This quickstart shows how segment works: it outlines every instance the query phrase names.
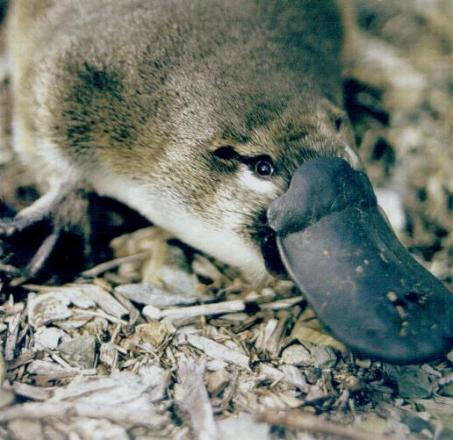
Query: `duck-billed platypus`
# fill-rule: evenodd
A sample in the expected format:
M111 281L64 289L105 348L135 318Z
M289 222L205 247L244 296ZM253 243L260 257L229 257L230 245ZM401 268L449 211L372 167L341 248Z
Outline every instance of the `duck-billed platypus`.
M43 196L3 226L3 232L13 233L46 216L53 219L55 231L41 251L44 255L64 225L82 219L84 212L74 206L87 186L104 195L118 199L189 244L240 269L251 279L260 280L270 271L288 271L331 331L360 353L398 362L428 359L447 350L451 343L452 323L448 311L453 302L449 290L411 259L384 222L356 152L352 132L342 105L341 57L344 35L340 10L334 0L188 0L77 0L13 0L8 19L8 46L14 104L14 149L46 190Z

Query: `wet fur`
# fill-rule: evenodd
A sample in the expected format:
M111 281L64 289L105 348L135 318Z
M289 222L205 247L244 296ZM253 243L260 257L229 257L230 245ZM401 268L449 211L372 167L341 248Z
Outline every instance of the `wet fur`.
M265 272L258 246L260 233L265 224L263 214L269 202L286 188L292 173L303 160L318 155L337 155L354 160L352 135L342 110L341 59L343 33L339 12L332 0L228 0L121 0L15 0L11 6L8 27L10 61L14 98L14 147L25 164L49 187L67 180L88 183L99 192L119 199L191 244L243 270L252 277L261 277ZM246 158L268 154L275 163L276 175L262 183L247 166L233 159L218 158L214 153L218 147L229 145Z

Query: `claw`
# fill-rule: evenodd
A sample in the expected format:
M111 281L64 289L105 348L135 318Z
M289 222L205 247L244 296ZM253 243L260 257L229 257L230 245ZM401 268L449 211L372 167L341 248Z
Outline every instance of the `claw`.
M25 269L25 271L29 278L33 278L43 268L45 264L52 252L60 236L60 230L56 229L45 239L32 259Z
M79 235L81 230L83 237L88 236L89 224L87 213L88 204L86 198L86 193L78 187L63 185L55 188L44 195L28 207L18 213L16 218L0 219L0 237L8 238L19 234L34 225L48 219L52 225L52 232L46 237L29 263L21 270L19 269L21 275L13 280L10 284L19 285L37 276L45 266L63 232L76 230ZM1 271L8 274L8 277L17 276L17 272L9 271Z
M13 266L14 265L0 263L0 273L4 273L10 276L15 276L19 274L20 272L20 271L17 267Z
M19 233L31 226L39 222L42 219L36 219L25 217L16 217L14 218L0 219L0 236L6 237L10 237L17 233Z

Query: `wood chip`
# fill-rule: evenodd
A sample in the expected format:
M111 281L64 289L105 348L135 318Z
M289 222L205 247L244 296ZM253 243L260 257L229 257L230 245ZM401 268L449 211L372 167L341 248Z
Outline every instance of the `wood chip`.
M262 357L270 359L276 358L278 354L279 350L279 346L281 341L281 326L279 326L279 319L271 319L259 326L260 330L255 343L255 347L258 353L261 353Z
M66 402L59 402L47 401L36 403L27 403L10 407L0 412L0 422L3 423L7 421L18 419L25 419L40 420L44 418L51 419L57 418L61 419L71 417L88 417L96 419L107 419L119 423L123 423L127 426L132 426L137 425L148 426L155 429L161 428L168 422L168 418L155 413L154 409L151 410L146 407L135 407L103 405L92 403Z
M135 347L142 347L146 345L150 345L154 351L162 346L174 332L173 328L166 324L155 320L154 320L144 324L138 325L135 330L134 334L129 337L123 344L124 348L128 349L132 349Z
M31 374L50 377L55 379L76 376L83 373L86 374L96 374L96 370L89 370L91 369L84 370L69 367L65 368L53 362L41 360L33 360L27 367L27 372Z
M11 390L0 387L0 409L6 407L12 403L15 399L15 395L14 394Z
M203 379L204 365L196 363L192 361L185 360L180 362L178 370L178 375L179 381L176 391L176 401L182 410L189 414L191 425L196 438L202 440L215 440L220 438L217 426L214 420L212 408Z
M18 419L11 421L8 425L8 429L13 433L15 440L31 440L29 439L38 440L44 440L44 437L41 423L37 420L22 420Z
M215 359L219 359L236 365L249 370L249 357L242 353L236 350L234 350L205 337L193 334L186 336L187 342L202 351L209 356Z
M96 347L96 341L93 335L84 335L69 340L62 343L58 346L58 350L65 358L71 364L83 369L89 369L95 367Z
M126 429L114 422L104 419L80 418L74 423L75 431L85 440L89 440L94 439L99 440L103 439L122 440L128 440L131 438L128 434Z
M57 388L52 397L45 402L35 403L27 403L10 407L0 412L0 422L23 418L27 419L58 418L77 416L112 420L117 423L123 423L127 425L141 425L156 428L160 428L169 421L165 413L160 413L153 403L152 382L143 380L142 376L127 372L116 372L108 377L99 376L87 377L80 376L65 387Z
M127 284L116 287L115 292L120 294L132 301L139 304L149 305L160 308L178 305L185 305L192 304L198 301L200 297L195 295L172 293L149 283L138 283L136 284Z
M347 348L340 342L334 338L329 334L325 331L314 329L303 325L299 325L300 320L295 326L292 331L290 337L292 339L297 339L303 344L307 342L317 345L329 346L339 351L344 354L347 353Z
M34 386L24 383L18 382L13 382L13 389L17 395L33 400L39 401L43 401L47 400L51 398L53 394L53 389L51 388L38 387Z
M271 438L269 425L265 423L258 423L251 414L241 413L238 415L221 420L218 424L221 435L223 440L238 440L243 439L245 435L247 440L270 440Z
M29 299L28 316L30 324L37 327L56 321L64 320L72 316L72 312L69 307L71 305L84 309L99 307L106 313L120 319L128 315L128 311L106 291L95 285L85 285L81 284L56 288L56 290L38 295L31 295Z
M207 375L206 383L207 389L211 396L216 396L223 392L226 387L231 381L231 375L224 369L219 369Z
M58 328L54 327L41 327L37 329L35 335L35 339L34 350L42 350L46 348L53 350L56 349L59 343L64 340L69 340L70 336L62 330Z

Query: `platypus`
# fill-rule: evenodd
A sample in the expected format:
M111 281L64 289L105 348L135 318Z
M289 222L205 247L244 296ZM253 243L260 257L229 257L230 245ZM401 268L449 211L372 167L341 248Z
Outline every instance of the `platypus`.
M119 200L190 245L241 270L251 280L260 281L272 273L288 272L297 283L299 279L294 259L293 232L313 223L301 221L291 230L281 225L297 211L292 204L296 197L300 206L317 200L316 193L329 198L322 216L311 213L308 218L321 221L336 205L336 192L368 191L344 176L363 172L342 99L342 55L346 38L341 9L334 0L121 0L13 0L8 15L8 50L13 98L13 143L15 151L44 189L43 196L3 226L3 233L14 233L43 218L53 218L55 231L41 251L43 255L65 224L83 222L82 196L87 188ZM393 362L426 359L445 351L450 343L450 321L418 351L417 338L424 339L426 331L405 335L410 350L388 356ZM312 198L299 199L300 187L294 177L304 173L310 163L316 164L310 170L336 169L318 184L316 171L310 176ZM433 315L451 307L450 293L436 280L432 289L436 307L427 307L428 326L435 320ZM362 309L374 296L388 302L388 292L361 290L361 284L353 290ZM339 337L365 354L386 359L384 351L373 350L374 342L354 344L354 337ZM323 300L316 309L321 319L335 333L335 317L323 318ZM385 320L376 302L369 302L370 314ZM288 191L287 196L268 213L271 203ZM324 294L321 277L317 282L315 296ZM304 255L318 255L308 246L302 246ZM385 267L374 275L386 279ZM353 294L340 289L345 301ZM329 291L330 301L335 305L335 292ZM341 176L333 185L331 175Z

